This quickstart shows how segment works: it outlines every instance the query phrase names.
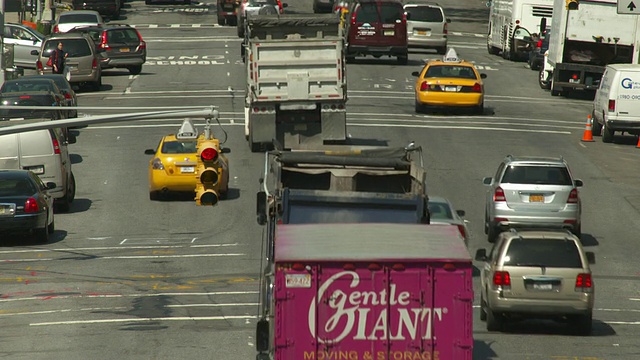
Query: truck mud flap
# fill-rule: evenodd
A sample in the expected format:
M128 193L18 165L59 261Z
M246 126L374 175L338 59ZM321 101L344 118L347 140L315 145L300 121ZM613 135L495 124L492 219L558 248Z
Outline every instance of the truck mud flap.
M273 113L249 113L250 121L249 125L250 139L255 143L268 144L272 144L274 139L276 139L276 115L274 111Z
M322 137L323 141L345 141L347 137L346 126L346 112L342 111L338 112L322 112L321 117L322 133Z

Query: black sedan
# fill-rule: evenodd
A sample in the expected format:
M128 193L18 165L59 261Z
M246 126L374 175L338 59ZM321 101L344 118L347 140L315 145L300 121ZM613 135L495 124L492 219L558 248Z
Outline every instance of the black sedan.
M53 80L61 92L64 97L64 102L66 106L73 107L78 107L77 96L72 86L63 74L44 74L42 75L36 75L24 76L20 79L32 79L30 78L39 79L49 79ZM68 111L67 118L77 118L77 109L73 109Z
M62 107L66 106L64 96L53 80L42 78L23 78L8 80L0 87L0 116L1 120L40 119L45 119L56 120L66 118L69 112ZM7 106L29 106L31 107L42 106L42 109L8 109Z
M2 240L10 240L9 234L28 233L34 235L39 242L46 243L55 228L53 206L53 198L47 191L56 187L55 183L49 182L45 185L34 172L26 170L0 170L0 235Z

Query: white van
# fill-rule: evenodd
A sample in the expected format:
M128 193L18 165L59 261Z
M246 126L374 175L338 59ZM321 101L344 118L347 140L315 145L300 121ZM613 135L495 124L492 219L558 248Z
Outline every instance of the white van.
M70 143L75 143L75 136L71 135L66 140L61 129L44 129L14 134L0 135L0 169L21 169L30 170L37 174L43 182L54 182L56 187L48 191L53 197L58 208L63 211L69 211L70 203L74 200L76 188L75 180L71 168L71 161L67 146Z
M592 117L592 127L593 135L602 135L603 142L608 143L613 141L614 132L618 131L636 135L640 135L640 64L614 64L607 66L594 99Z

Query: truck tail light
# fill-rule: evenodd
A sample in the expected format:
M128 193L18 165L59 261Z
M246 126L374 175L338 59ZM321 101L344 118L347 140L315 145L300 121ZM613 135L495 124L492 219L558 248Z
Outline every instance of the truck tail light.
M371 271L378 271L382 269L382 266L380 264L376 263L371 263L370 265L369 263L368 269Z
M392 265L392 269L395 271L404 271L405 269L405 265L401 263L397 263Z
M575 285L575 291L578 292L592 292L593 288L593 286L591 274L585 273L581 273L577 275Z
M501 187L497 187L494 193L493 197L493 201L496 202L502 202L506 201L506 199L504 191Z
M493 276L493 285L498 286L505 287L509 287L509 289L511 285L511 281L509 272L503 271L496 271Z
M455 264L451 263L446 263L443 265L443 269L448 271L452 271L456 269L456 268Z
M608 111L611 112L615 112L616 105L616 101L612 99L611 98L608 102Z
M352 271L356 269L356 268L355 264L351 263L346 263L343 265L343 269L346 270Z
M420 91L427 91L429 89L429 85L428 85L427 81L423 81L420 85Z
M31 197L26 200L24 207L24 212L27 213L35 213L39 211L39 206L35 198Z
M573 204L578 203L579 198L577 189L573 188L575 189L572 189L568 197L567 203Z
M301 271L305 270L305 265L301 263L295 263L292 265L292 269L296 271Z
M462 237L465 238L466 236L465 226L461 224L457 225L459 231Z

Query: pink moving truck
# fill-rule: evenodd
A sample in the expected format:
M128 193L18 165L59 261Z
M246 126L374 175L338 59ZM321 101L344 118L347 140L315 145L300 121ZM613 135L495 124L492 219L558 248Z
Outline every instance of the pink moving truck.
M266 272L262 294L262 314L257 326L257 360L457 360L472 359L472 304L473 300L472 277L472 260L456 226L442 225L367 223L325 224L279 225L276 231L275 251L271 271Z

